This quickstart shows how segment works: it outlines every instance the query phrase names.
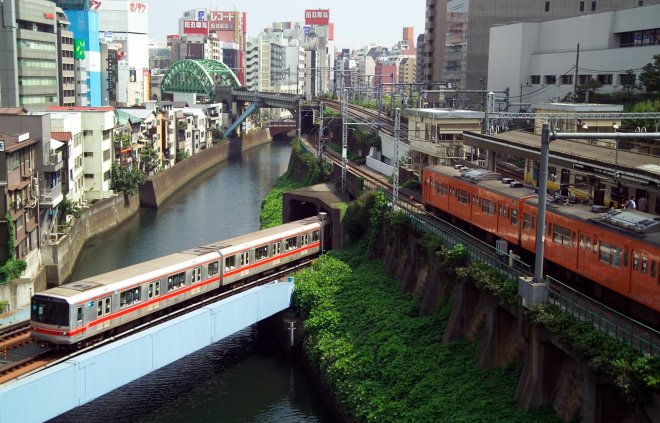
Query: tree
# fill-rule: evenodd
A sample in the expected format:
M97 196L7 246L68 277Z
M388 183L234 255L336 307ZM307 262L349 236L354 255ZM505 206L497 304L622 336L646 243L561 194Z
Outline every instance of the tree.
M590 79L587 83L578 85L576 92L576 98L584 102L588 101L587 100L587 93L595 94L597 90L601 88L603 84L599 81L595 79Z
M660 112L660 99L656 99L652 100L648 100L634 104L631 109L626 108L625 112L640 113ZM635 130L637 128L647 128L648 131L655 131L656 123L653 119L633 119L631 120L624 120L622 123L623 128L631 130Z
M653 55L654 63L649 63L643 67L639 77L640 82L644 87L647 93L656 93L660 92L660 54Z
M127 195L135 195L137 192L140 185L144 183L144 174L138 169L131 167L120 167L117 163L113 163L111 169L111 180L110 189L116 192L121 192Z
M140 155L142 168L145 174L151 174L154 170L158 168L159 164L158 155L151 145L143 149Z
M221 142L226 139L225 138L224 132L219 128L215 127L211 129L212 139L212 144L216 144Z

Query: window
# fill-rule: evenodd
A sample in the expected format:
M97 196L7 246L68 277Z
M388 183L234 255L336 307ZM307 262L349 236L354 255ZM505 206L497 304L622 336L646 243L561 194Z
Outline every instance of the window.
M439 194L443 196L446 196L448 191L448 186L445 184L440 184L438 190Z
M318 241L319 239L320 231L318 230L314 230L312 234L312 242Z
M591 251L591 241L590 237L587 237L586 240L586 249L587 251Z
M103 302L102 300L98 300L97 303L97 317L98 317L102 316L103 312Z
M650 275L651 277L655 277L656 275L656 261L651 261L651 266Z
M157 297L160 293L160 280L159 280L155 282L155 294Z
M581 84L588 84L591 79L591 75L579 75L578 78L578 83Z
M136 303L140 301L141 294L139 286L122 292L120 294L120 308L122 308ZM150 284L150 297L152 293L151 291L152 284Z
M642 257L641 273L647 273L648 267L648 260L646 257Z
M591 11L596 11L596 1L592 1L591 4Z
M540 75L531 75L530 77L531 83L532 85L536 85L540 84Z
M148 297L150 300L153 296L154 291L153 290L154 284L152 283L150 283L148 289Z
M572 85L573 83L573 75L562 75L561 78L561 84L568 85Z
M612 85L613 75L611 74L600 74L598 75L597 76L597 80L604 85Z
M93 157L93 152L84 152L83 155L85 157Z
M585 5L584 1L580 1L579 6L579 10L580 12L584 12L585 6Z
M457 199L459 203L464 204L468 204L469 202L469 193L463 190L458 189L457 192Z
M215 262L209 263L207 268L208 276L213 276L218 274L219 264L217 261Z
M554 75L545 75L544 78L545 84L549 84L548 85L557 83L556 82L556 76Z
M167 291L169 292L176 289L183 287L185 284L185 272L182 272L177 274L169 276L168 279L168 284Z
M110 298L106 298L105 301L105 314L109 314L111 310L111 300Z
M563 227L557 224L554 224L553 236L553 241L560 244L564 246L571 246L571 230Z
M584 243L585 239L583 234L580 234L579 243L579 247L580 249L584 249L585 248L585 244Z
M296 237L292 237L285 240L285 251L289 251L289 250L297 248L297 241Z
M230 256L225 259L225 270L230 270L234 268L235 267L236 257L234 256Z
M202 279L202 267L200 266L195 269L193 269L192 274L192 282L200 282Z
M106 149L108 150L103 151L103 161L107 161L111 159L111 154L110 149Z
M636 75L634 74L619 74L619 85L625 85L623 86L630 85L634 85L636 82Z
M279 242L275 242L277 243L273 243L272 248L273 246L273 256L278 255L280 254L281 250L281 243ZM315 231L317 239L318 239L318 231Z
M83 312L82 307L78 307L77 310L77 320L78 324L82 323L83 317Z
M600 261L609 265L611 261L610 246L608 243L602 242L600 244L600 251L599 258L600 256Z
M491 215L495 215L495 203L489 200L483 198L482 203L482 211L486 214Z
M517 225L518 223L518 212L516 209L512 209L511 212L511 221L512 225Z
M246 252L241 253L240 265L241 267L249 264L249 252L246 251Z
M549 12L550 10L550 2L548 1L545 2L544 10L545 12Z
M268 257L268 247L266 246L260 246L262 247L257 247L255 250L255 260L262 260Z
M532 217L530 214L524 213L523 214L523 229L526 230L530 230L532 227Z
M301 235L301 246L308 245L309 243L309 234L306 233L306 234Z

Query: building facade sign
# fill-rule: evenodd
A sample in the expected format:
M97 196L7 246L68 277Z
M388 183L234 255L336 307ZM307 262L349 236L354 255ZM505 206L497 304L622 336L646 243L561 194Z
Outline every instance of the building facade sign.
M329 9L315 9L311 10L307 9L305 12L305 25L323 25L327 26L329 22Z
M208 35L209 31L209 26L207 21L189 20L183 20L183 33L186 35Z

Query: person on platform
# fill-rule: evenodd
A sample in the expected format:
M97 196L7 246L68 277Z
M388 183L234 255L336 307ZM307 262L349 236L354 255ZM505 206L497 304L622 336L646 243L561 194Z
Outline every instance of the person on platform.
M636 204L634 199L635 198L631 196L629 200L625 203L625 207L626 209L635 210L636 208Z
M648 212L648 202L644 195L642 196L638 199L637 204L637 210L644 212Z

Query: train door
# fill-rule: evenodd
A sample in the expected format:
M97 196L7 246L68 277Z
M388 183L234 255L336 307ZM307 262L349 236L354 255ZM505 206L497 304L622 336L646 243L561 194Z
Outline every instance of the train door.
M147 299L149 303L146 310L150 311L159 307L159 300L153 301L153 300L160 295L160 280L149 282L148 289Z
M111 313L111 308L112 304L111 297L107 297L105 298L97 300L97 320L102 319L106 316L109 316ZM110 318L103 320L101 324L97 325L97 330L105 329L111 325Z
M660 271L658 262L646 252L638 250L633 250L632 255L630 275L630 286L631 292L634 297L639 298L641 302L650 306L658 307L657 303L658 299L656 294L660 280ZM655 302L655 304L648 304Z
M78 328L83 326L83 307L82 305L78 305L76 308L76 321L74 327Z

